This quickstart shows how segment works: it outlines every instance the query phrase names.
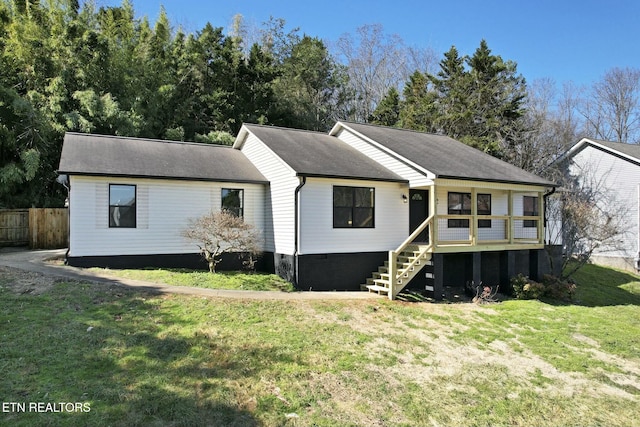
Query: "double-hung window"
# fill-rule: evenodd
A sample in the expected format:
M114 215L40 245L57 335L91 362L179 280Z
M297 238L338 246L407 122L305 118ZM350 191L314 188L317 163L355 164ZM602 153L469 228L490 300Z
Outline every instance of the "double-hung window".
M221 209L229 212L238 217L243 217L243 189L222 189L222 197Z
M539 216L538 201L538 197L532 196L523 196L523 216ZM537 220L524 220L523 227L532 228L537 227Z
M477 215L491 215L491 194L477 194ZM478 228L491 228L491 219L478 219Z
M109 228L136 228L136 185L109 184Z
M374 228L375 194L375 189L368 187L359 187L333 186L333 228Z
M466 193L448 192L448 215L471 215L471 193ZM448 228L469 228L469 219L448 219Z

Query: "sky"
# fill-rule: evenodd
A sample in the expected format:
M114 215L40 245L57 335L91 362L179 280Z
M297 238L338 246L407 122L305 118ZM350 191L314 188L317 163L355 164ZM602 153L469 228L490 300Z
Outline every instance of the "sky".
M329 43L335 42L342 34L355 34L358 27L368 24L382 24L385 34L398 34L407 46L434 49L439 59L454 44L461 55L471 55L484 38L493 54L517 63L517 69L529 82L542 78L551 78L559 85L565 82L572 82L578 85L589 85L601 79L605 72L616 67L640 68L640 1L636 0L414 0L322 0L318 1L298 0L166 0L162 1L132 0L137 17L147 16L154 23L163 5L172 24L181 27L188 32L197 32L209 21L214 27L230 28L234 15L241 14L247 23L259 26L273 17L285 19L288 30L299 26L301 33L320 38ZM97 5L120 5L118 0L96 0Z

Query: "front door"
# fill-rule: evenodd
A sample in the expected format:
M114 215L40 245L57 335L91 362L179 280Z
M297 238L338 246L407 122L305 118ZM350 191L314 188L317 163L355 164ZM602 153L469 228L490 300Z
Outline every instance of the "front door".
M409 193L410 213L410 231L411 233L419 227L429 216L429 190L415 190L411 189ZM419 242L428 242L428 227L423 232L422 231L414 241Z

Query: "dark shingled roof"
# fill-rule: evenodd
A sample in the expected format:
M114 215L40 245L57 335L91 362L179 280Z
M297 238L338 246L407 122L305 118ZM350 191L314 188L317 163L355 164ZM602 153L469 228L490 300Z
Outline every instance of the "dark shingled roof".
M614 142L602 140L594 139L587 138L588 140L601 145L611 150L613 150L640 161L640 145L636 144L631 144L619 142Z
M444 178L530 184L546 186L556 185L551 182L446 136L440 135L387 127L346 122L339 122L345 127L353 130L384 146L410 161L433 173L439 178Z
M300 176L341 178L401 182L407 182L407 180L394 173L335 137L323 133L261 125L245 124L244 126L267 146L296 172Z
M241 152L230 147L210 144L192 143L74 133L66 133L64 140L59 168L59 174L76 174L100 176L113 176L144 177L191 180L264 183L269 182Z

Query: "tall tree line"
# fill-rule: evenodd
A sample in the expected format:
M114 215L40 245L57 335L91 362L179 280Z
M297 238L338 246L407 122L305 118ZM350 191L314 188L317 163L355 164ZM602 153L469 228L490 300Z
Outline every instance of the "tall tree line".
M366 25L357 29L355 35L343 35L331 49L323 40L287 28L285 20L273 18L259 29L248 28L239 16L229 33L210 24L191 34L173 27L163 8L155 22L136 18L133 4L128 0L116 7L97 7L91 0L80 5L78 0L0 0L0 208L61 205L65 190L55 182L63 135L69 131L230 144L243 122L248 122L325 131L339 118L446 134L533 172L539 172L580 135L631 142L640 141L640 71L614 68L591 88L576 88L566 84L558 94L552 81L539 81L527 86L515 63L494 54L484 40L472 55L461 55L454 46L438 61L433 50L407 47L398 36L387 36L380 25Z
M0 207L43 206L60 204L63 199L63 188L54 183L64 132L71 131L153 138L230 143L243 122L261 123L324 130L337 115L346 99L346 76L344 68L335 61L322 40L293 31L285 33L283 20L272 20L265 29L260 43L247 47L238 33L226 35L223 30L208 24L191 35L173 27L163 8L155 23L135 18L133 4L127 0L117 7L96 7L92 1L79 6L78 0L0 0Z

